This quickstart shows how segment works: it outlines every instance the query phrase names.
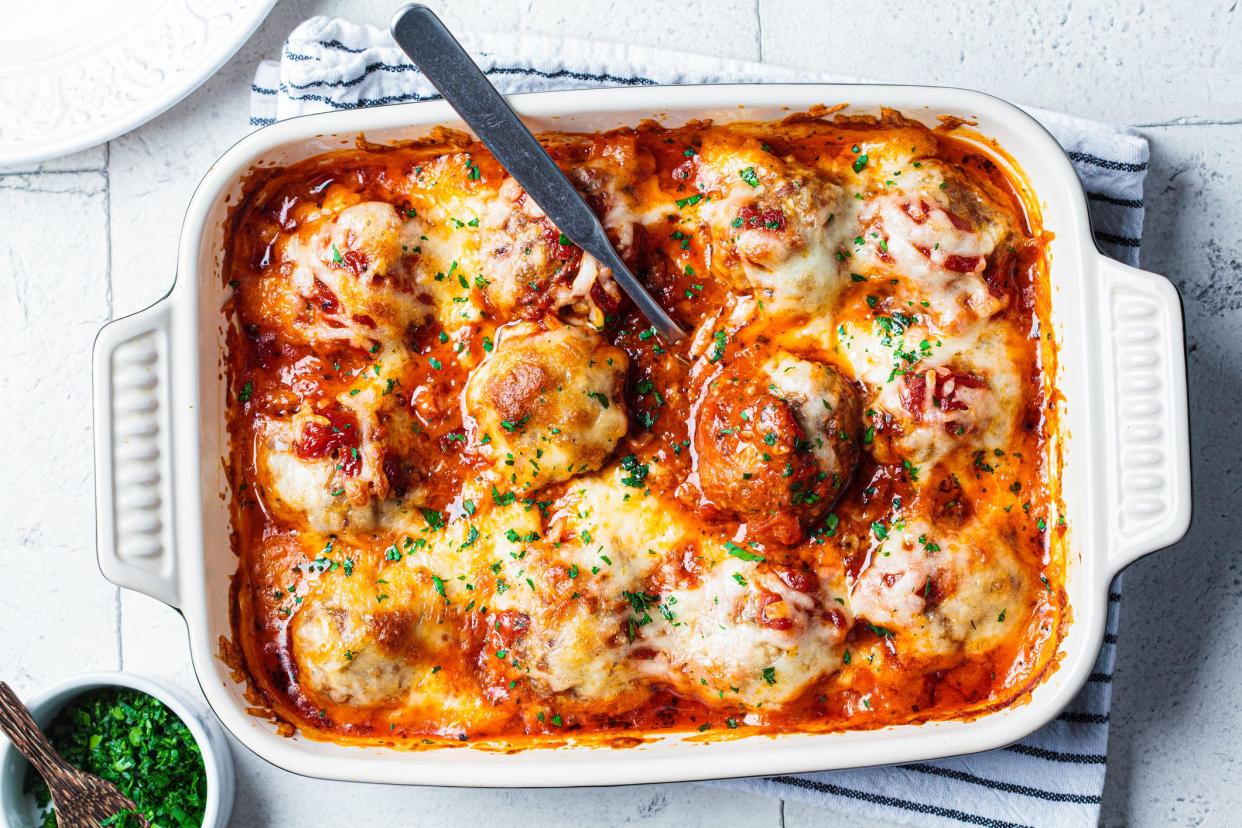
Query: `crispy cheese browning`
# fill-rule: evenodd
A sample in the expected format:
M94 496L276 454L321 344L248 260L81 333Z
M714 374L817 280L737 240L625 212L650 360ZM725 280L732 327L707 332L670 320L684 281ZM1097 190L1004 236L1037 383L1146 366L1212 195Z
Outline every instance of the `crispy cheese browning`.
M825 731L974 716L1021 700L1051 668L1066 619L1053 436L1055 432L1045 236L1023 185L979 144L886 111L878 118L802 114L778 123L654 124L596 134L547 134L541 139L600 216L626 262L692 336L677 346L662 341L621 295L609 271L571 243L479 144L446 129L402 146L361 145L255 174L229 223L226 275L231 284L230 419L235 542L234 635L253 689L270 711L315 738L413 747L468 743L514 747L629 739L668 730L718 734Z

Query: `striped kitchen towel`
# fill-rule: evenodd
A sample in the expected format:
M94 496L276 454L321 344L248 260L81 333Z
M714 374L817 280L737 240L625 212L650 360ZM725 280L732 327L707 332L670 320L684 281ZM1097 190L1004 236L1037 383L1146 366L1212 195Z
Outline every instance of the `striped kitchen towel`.
M1120 595L1115 583L1109 602L1106 642L1087 687L1055 721L1019 744L986 753L904 766L710 783L812 803L873 818L924 825L1094 825L1098 819L1105 772L1111 686ZM251 124L257 127L300 114L439 98L383 30L319 16L303 23L289 36L280 60L261 63L252 88ZM741 82L857 82L856 78L838 77L751 62L716 59L667 51L514 33L459 36L494 83L505 93L611 86ZM1107 254L1137 265L1143 218L1143 181L1148 165L1148 142L1132 130L1029 108L1066 149L1087 189L1095 237Z

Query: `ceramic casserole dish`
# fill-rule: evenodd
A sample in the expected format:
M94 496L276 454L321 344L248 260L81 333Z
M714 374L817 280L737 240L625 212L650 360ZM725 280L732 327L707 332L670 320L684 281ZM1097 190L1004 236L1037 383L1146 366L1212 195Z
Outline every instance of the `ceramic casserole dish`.
M1058 667L1022 701L971 721L942 721L869 730L697 742L666 734L622 751L570 746L504 753L477 749L408 751L339 745L279 734L271 721L247 713L246 687L220 658L220 639L230 637L230 583L238 561L231 547L227 471L225 281L222 277L227 214L241 197L244 179L254 167L282 165L353 144L360 133L373 143L418 137L437 124L461 125L447 104L428 102L301 117L269 126L237 143L210 169L192 199L181 235L176 284L168 296L144 311L111 323L98 335L94 356L98 544L101 569L112 582L165 601L183 614L189 630L193 664L206 697L227 728L247 747L274 764L297 773L341 780L432 785L544 786L626 784L814 771L917 761L996 748L1023 738L1055 717L1086 682L1101 646L1111 579L1127 564L1184 536L1191 512L1185 363L1180 299L1170 281L1103 257L1092 240L1083 189L1066 155L1045 130L1021 110L996 98L963 90L908 86L736 85L700 87L627 88L518 95L509 100L534 130L588 131L615 128L653 117L670 126L696 118L770 120L820 104L848 103L847 113L876 113L882 105L933 126L943 114L974 120L974 131L1000 144L1028 183L1053 239L1049 244L1052 321L1061 355L1055 384L1064 404L1053 442L1062 459L1061 491L1067 523L1066 589L1072 621L1061 644Z

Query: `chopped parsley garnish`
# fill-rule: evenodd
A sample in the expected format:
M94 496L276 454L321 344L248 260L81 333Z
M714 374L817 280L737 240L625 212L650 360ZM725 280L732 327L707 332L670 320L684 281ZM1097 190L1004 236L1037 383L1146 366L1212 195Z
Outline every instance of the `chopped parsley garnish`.
M501 425L507 432L512 433L521 429L529 420L531 415L528 414L517 421L507 420L502 420Z
M622 484L634 488L641 488L645 486L645 480L649 472L648 464L640 463L636 455L631 454L621 459L621 468L629 474L621 478Z
M725 545L727 553L732 556L745 561L749 561L762 562L766 560L765 556L750 551L729 540Z
M725 357L728 338L724 331L716 331L713 335L713 344L708 355L709 361L714 363L719 361Z
M70 764L115 784L122 793L134 800L139 812L153 825L186 828L202 824L207 798L207 778L200 750L187 726L158 699L136 690L107 688L88 691L73 700L58 713L47 734L57 752ZM48 788L34 768L28 769L23 786L42 810L41 828L51 828L57 824ZM137 825L130 812L122 812L108 819L107 825Z
M756 172L753 166L744 169L739 172L741 179L747 184L753 187L759 186L759 180Z
M420 510L430 529L437 530L443 528L445 524L443 514L436 510L423 507Z

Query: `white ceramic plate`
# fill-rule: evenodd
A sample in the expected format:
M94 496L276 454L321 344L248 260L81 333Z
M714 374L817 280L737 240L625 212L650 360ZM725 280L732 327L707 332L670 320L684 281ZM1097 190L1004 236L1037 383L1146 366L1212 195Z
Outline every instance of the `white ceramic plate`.
M255 31L277 0L110 0L19 0L5 5L4 26L0 28L0 164L34 162L65 155L107 141L142 124L171 107L218 70Z

